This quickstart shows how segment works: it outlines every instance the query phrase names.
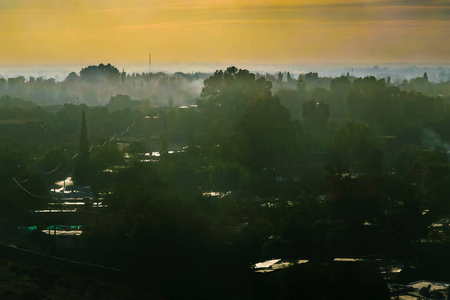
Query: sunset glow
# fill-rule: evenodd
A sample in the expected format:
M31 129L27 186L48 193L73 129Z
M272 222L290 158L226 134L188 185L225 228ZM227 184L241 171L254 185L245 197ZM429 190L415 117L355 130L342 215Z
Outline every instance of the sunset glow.
M300 1L253 0L237 1L174 0L162 1L124 0L36 1L28 0L8 1L0 0L0 36L2 43L0 50L0 64L8 65L57 64L79 64L105 62L116 64L145 64L149 51L159 64L182 63L267 63L278 64L301 63L362 63L399 62L418 63L422 62L445 63L450 62L450 3L444 0L426 1L386 0L368 1L336 1L330 0Z

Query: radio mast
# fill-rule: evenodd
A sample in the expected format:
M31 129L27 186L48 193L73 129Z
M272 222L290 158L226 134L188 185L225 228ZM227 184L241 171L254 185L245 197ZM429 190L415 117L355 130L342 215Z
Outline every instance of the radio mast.
M149 73L151 73L151 52L149 55Z

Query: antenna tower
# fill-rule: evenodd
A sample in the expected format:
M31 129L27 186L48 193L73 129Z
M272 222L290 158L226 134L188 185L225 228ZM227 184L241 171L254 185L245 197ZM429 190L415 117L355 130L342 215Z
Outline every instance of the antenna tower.
M151 52L149 55L149 73L151 73Z

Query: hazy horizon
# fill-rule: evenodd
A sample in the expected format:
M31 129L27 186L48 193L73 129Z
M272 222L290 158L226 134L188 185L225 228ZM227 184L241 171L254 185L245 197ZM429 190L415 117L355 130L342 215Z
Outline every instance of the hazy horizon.
M450 72L450 64L424 63L411 64L407 63L386 63L372 64L368 63L352 64L341 63L327 64L243 64L221 63L210 64L204 63L199 63L195 64L178 64L152 65L151 72L155 73L160 72L171 74L178 72L189 73L212 73L217 70L223 70L230 66L235 66L238 68L247 69L252 72L261 74L268 73L274 74L280 72L290 72L292 76L296 77L300 74L304 74L310 72L317 72L320 76L331 77L337 77L348 73L357 77L371 76L382 77L392 77L393 80L408 79L423 75L424 72L432 72L437 73L443 71ZM45 79L53 78L57 81L63 81L68 74L72 72L79 74L80 70L90 65L107 64L111 62L105 62L96 63L81 65L50 65L12 66L4 66L0 65L0 78L11 78L23 76L27 79L30 77L42 77ZM111 64L121 71L124 70L127 74L140 73L149 73L149 68L148 63L140 65L135 64L131 64L116 65L112 63Z

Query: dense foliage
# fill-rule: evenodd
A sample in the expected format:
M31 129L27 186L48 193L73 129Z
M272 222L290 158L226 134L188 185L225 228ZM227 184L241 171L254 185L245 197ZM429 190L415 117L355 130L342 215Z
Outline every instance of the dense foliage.
M344 76L332 79L319 77L317 73L302 74L298 79L258 75L233 67L215 73L207 78L195 105L182 106L169 95L158 107L139 84L130 96L131 83L151 81L157 75L159 88L168 85L182 90L184 80L195 80L192 76L165 77L161 74L125 75L110 65L84 68L79 75L72 72L62 84L43 80L25 82L24 78L8 79L8 86L0 85L0 108L0 205L3 220L15 225L29 210L44 206L51 183L72 175L79 184L89 184L97 197L103 195L108 206L86 222L83 237L91 253L108 253L112 265L124 266L141 275L159 276L160 288L168 290L173 286L165 280L177 278L199 288L205 279L214 290L244 298L252 298L237 280L222 286L218 283L230 276L246 277L256 261L277 257L310 259L322 262L340 256L368 256L381 254L390 257L414 258L416 241L430 238L428 226L436 220L450 213L450 206L447 197L450 185L448 149L450 116L450 98L427 94L429 83L425 76L396 86L383 79ZM61 95L66 91L94 83L111 97L104 107L78 104L71 95L65 104L54 104L55 95L45 85L58 86ZM83 95L88 104L97 104L98 92ZM291 299L292 286L286 278L285 294L279 299ZM329 271L314 269L317 279ZM430 240L447 241L445 233ZM220 198L207 196L210 191L223 194ZM36 96L45 99L45 106L40 106ZM291 271L301 277L304 270ZM121 92L109 93L122 85ZM181 286L187 294L190 288ZM185 104L194 104L190 98Z

